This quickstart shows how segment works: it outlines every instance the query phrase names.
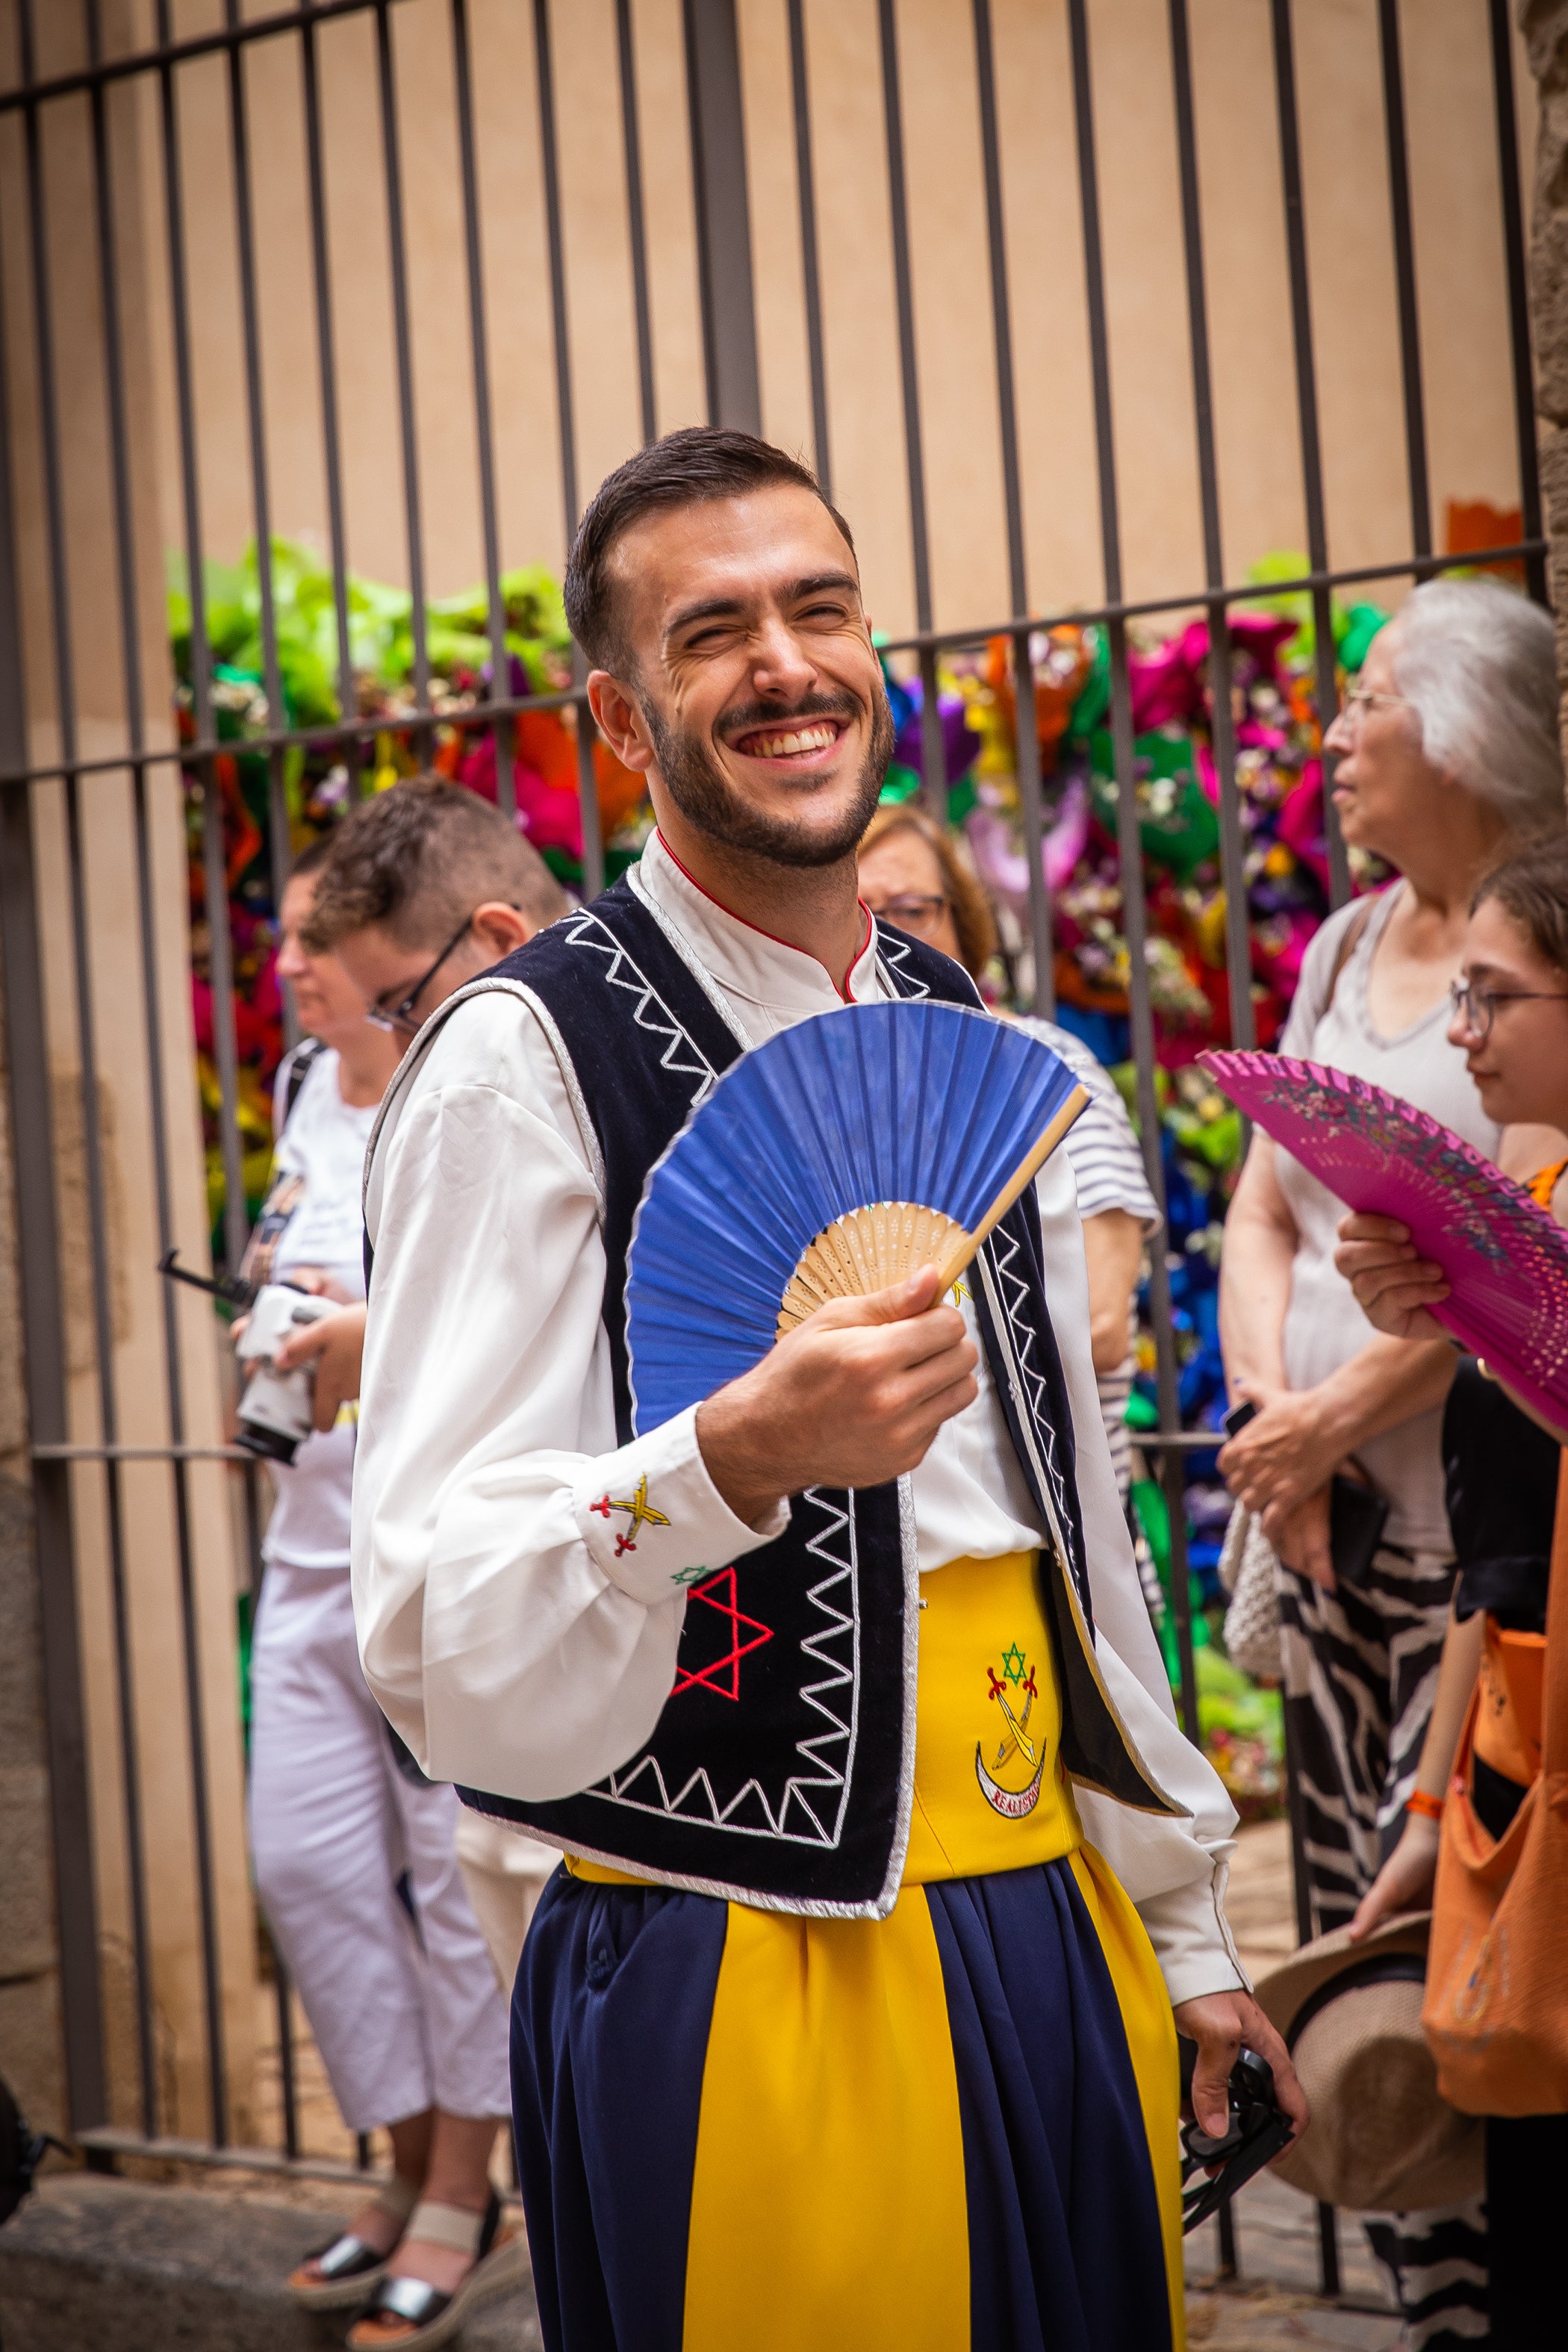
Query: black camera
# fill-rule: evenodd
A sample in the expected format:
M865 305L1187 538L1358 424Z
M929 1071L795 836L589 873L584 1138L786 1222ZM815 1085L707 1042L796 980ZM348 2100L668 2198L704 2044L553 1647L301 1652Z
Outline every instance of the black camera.
M1263 2056L1243 2046L1228 2080L1229 2113L1227 2131L1218 2138L1207 2134L1195 2120L1183 2127L1184 2233L1194 2229L1285 2148L1292 2136L1292 2123L1276 2103L1272 2070ZM1184 2037L1179 2039L1183 2101L1190 2104L1198 2045ZM1194 2186L1194 2176L1220 2168Z

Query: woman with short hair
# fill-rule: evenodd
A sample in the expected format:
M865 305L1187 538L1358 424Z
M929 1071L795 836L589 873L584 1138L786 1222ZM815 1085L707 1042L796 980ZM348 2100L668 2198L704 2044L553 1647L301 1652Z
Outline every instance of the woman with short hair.
M1225 1230L1220 1326L1231 1396L1258 1410L1218 1457L1230 1489L1261 1522L1282 1563L1279 1581L1289 1735L1314 1936L1349 1923L1402 1825L1432 1706L1455 1572L1439 1438L1453 1357L1442 1342L1411 1347L1371 1330L1334 1259L1342 1203L1262 1131L1255 1133ZM1484 872L1532 839L1563 835L1565 823L1554 632L1548 614L1499 584L1477 581L1421 585L1372 646L1359 682L1325 739L1340 758L1331 790L1344 839L1392 864L1401 879L1330 917L1311 945L1279 1050L1364 1077L1405 1099L1521 1174L1556 1156L1538 1131L1501 1139L1449 1034L1449 985L1458 972L1470 899ZM1434 2249L1435 2216L1421 2226L1375 2224L1373 2243L1401 2287L1441 2259L1456 2305L1482 2292L1484 2242L1456 2217ZM1354 1585L1337 1578L1330 1543L1331 1480L1336 1472L1368 1479L1389 1507L1380 1547Z

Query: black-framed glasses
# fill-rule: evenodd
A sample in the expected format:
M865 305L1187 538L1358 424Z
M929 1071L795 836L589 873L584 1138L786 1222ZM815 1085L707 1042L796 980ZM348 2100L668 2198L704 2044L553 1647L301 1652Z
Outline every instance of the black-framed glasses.
M449 940L421 977L394 1006L386 1007L380 997L367 1009L365 1017L374 1026L392 1034L401 1031L413 1034L422 1025L415 1008L427 986L467 934L473 921L471 914L467 917Z
M1496 991L1476 982L1457 979L1450 983L1449 995L1454 1018L1462 1023L1468 1032L1482 1043L1490 1035L1498 1004L1521 1001L1544 1001L1568 1003L1568 992L1555 992Z
M872 912L885 919L901 929L919 935L932 932L939 928L943 914L952 903L944 894L910 894L892 897L879 904L868 901Z

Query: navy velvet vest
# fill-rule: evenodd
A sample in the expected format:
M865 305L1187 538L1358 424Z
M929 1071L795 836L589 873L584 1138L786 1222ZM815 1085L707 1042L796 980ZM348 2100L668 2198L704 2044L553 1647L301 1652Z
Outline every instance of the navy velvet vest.
M661 1882L771 1907L830 1916L880 1916L892 1906L901 1874L912 1789L918 1579L912 1517L897 1485L854 1492L812 1488L794 1499L786 1533L708 1580L689 1597L673 1689L648 1743L603 1782L564 1800L531 1803L463 1789L464 1801L571 1850ZM626 1345L624 1283L635 1215L652 1166L743 1046L659 920L625 882L539 935L485 977L527 992L563 1047L604 1165L606 1278L603 1313L611 1354L618 1441L637 1434ZM1069 1405L1043 1288L1039 1223L1030 1189L981 1252L973 1291L984 1346L1026 1482L1049 1538L1039 1558L1064 1705L1064 1757L1074 1779L1143 1809L1168 1810L1123 1738L1095 1664ZM952 961L883 925L879 941L883 968L900 995L976 1004L973 985Z

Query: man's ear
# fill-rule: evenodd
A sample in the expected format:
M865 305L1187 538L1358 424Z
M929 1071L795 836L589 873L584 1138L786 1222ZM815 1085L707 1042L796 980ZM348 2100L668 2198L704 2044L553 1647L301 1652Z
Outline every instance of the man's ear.
M528 915L503 902L486 902L476 909L471 919L471 929L479 940L492 951L490 961L498 961L533 937L539 927Z
M596 725L623 765L637 772L647 772L655 757L639 706L623 685L608 671L597 668L589 674L585 687Z

